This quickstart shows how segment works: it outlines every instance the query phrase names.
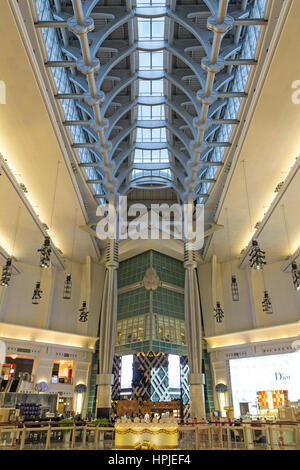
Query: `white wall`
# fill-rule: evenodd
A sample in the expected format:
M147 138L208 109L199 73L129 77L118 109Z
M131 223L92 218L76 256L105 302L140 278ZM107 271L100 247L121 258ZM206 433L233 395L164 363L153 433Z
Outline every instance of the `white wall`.
M67 273L54 267L42 271L41 283L42 297L38 305L32 305L32 295L36 283L40 278L40 268L24 263L18 263L21 273L13 276L10 286L5 290L0 311L0 321L14 324L92 336L97 336L104 282L105 266L89 260L86 264L73 263L72 270L72 293L70 301L63 299L63 291L64 281ZM78 321L82 300L87 300L88 304L89 317L88 322L83 324Z
M240 269L233 265L233 272L237 278L240 300L236 302L232 301L231 292L231 268L230 263L218 263L215 269L215 283L213 277L213 263L198 265L198 276L202 307L205 335L212 336L251 329L295 322L299 320L300 314L300 292L294 290L292 285L291 274L281 271L281 262L266 265L264 269L265 286L271 298L274 313L270 315L263 313L261 303L263 299L264 287L263 275L260 271L250 270L250 268ZM216 300L220 300L225 316L223 323L217 325L213 310Z

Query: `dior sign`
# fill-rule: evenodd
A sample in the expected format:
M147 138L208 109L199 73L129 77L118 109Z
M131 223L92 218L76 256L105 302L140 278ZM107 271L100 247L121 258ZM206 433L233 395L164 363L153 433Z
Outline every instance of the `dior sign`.
M288 375L285 375L281 372L275 372L275 379L278 380L289 380L292 378Z
M169 205L165 203L159 204L151 204L150 209L142 203L138 203L132 204L128 209L126 196L120 196L118 200L118 205L111 203L98 206L96 215L101 218L97 224L96 231L98 238L102 240L111 239L116 239L120 240L127 239L137 240L138 239L150 240L167 239L180 239L185 241L187 250L201 250L204 240L204 205L200 204L195 205L191 202L183 205L175 204Z

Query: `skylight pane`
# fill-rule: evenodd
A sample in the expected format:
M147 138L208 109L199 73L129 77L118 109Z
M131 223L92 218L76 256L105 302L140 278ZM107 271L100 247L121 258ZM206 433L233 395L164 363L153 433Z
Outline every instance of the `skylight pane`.
M138 18L138 38L141 40L150 40L151 38L151 23L149 19Z
M156 52L152 52L152 69L159 70L163 69L163 51L154 51Z
M136 149L134 155L134 162L137 163L142 163L143 161L143 154L141 149Z
M136 6L139 7L147 7L152 5L155 6L164 6L166 5L166 1L164 0L136 0Z
M151 96L151 83L153 83L149 80L139 80L139 96Z
M162 128L154 129L147 129L137 128L137 132L136 141L139 142L149 143L154 142L154 143L165 142L167 141L166 134L166 129L167 128L163 127Z
M151 23L151 29L152 39L157 40L163 40L164 38L164 29L165 23L164 18L155 18L157 19L153 19Z
M163 96L164 94L164 83L163 79L159 79L161 80L153 80L152 83L152 95L155 96Z
M138 119L141 120L164 120L165 116L164 109L164 105L151 105L153 106L145 105L139 105L138 108Z
M148 163L146 164L153 163L169 163L169 158L168 149L156 149L152 150L148 149L136 149L134 155L134 163Z
M150 70L151 68L151 54L150 52L140 51L139 54L139 69L142 70Z
M164 83L163 79L158 79L160 80L139 80L139 96L163 96L164 94Z

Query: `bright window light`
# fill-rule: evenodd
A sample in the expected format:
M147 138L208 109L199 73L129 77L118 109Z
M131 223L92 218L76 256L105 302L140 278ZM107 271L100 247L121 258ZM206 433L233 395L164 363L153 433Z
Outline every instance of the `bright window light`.
M153 142L154 143L165 142L167 141L166 134L166 129L167 128L163 127L162 128L154 129L149 129L137 128L136 142L149 143Z
M166 1L164 0L136 0L136 6L139 7L157 6L164 6L166 5Z
M163 51L157 51L151 52L143 51L139 51L139 70L163 70L164 66L163 61Z
M138 36L139 40L164 40L164 30L165 22L163 17L160 18L147 19L145 18L138 18Z
M125 355L127 356L122 356L121 361L121 389L128 389L132 387L133 369L133 355Z
M168 359L168 368L169 384L169 388L180 388L181 384L180 383L180 356L176 355L173 355L169 354Z
M154 105L150 106L144 105L139 105L138 108L138 119L141 120L164 120L165 118L164 105Z
M169 163L169 158L168 149L151 150L137 149L135 150L134 159L134 163Z
M139 80L139 96L163 96L164 94L164 81L165 80L162 79L158 80Z
M158 176L156 177L161 177L165 178L170 179L172 178L172 174L170 169L158 170L146 170L134 169L131 174L131 178L132 180L138 178L145 177L152 178Z

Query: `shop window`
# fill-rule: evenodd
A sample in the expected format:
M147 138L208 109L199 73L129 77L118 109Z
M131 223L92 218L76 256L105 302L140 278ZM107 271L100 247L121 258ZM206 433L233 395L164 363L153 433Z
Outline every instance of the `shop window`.
M2 368L0 364L0 378L5 381L12 379L16 380L21 379L29 381L31 380L31 376L33 365L33 359L17 356L8 356L5 358L5 362L2 366Z
M51 380L52 385L53 384L72 384L73 365L73 361L56 360L53 365Z

